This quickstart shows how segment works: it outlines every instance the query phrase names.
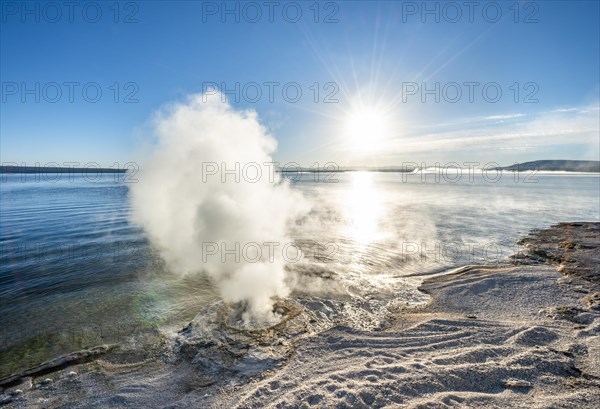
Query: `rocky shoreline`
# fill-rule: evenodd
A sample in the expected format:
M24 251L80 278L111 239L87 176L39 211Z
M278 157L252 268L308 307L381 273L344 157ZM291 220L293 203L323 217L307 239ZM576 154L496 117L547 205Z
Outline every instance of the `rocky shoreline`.
M534 232L519 241L525 249L500 266L467 266L452 273L426 278L420 288L433 298L424 308L398 307L390 310L391 322L370 324L360 329L340 325L325 315L314 313L326 307L333 310L344 305L315 306L316 300L307 298L278 303L285 320L268 330L244 331L228 323L229 307L218 302L174 335L151 331L137 335L126 345L98 347L60 358L0 380L0 404L9 407L291 407L355 407L416 406L591 407L600 403L597 391L600 386L600 259L600 223L563 223Z
M600 223L560 223L549 228L532 232L526 237L518 240L517 244L525 246L525 250L512 258L516 261L529 264L546 263L557 265L558 269L563 275L563 282L578 286L587 293L585 302L589 307L597 308L600 303L600 253Z

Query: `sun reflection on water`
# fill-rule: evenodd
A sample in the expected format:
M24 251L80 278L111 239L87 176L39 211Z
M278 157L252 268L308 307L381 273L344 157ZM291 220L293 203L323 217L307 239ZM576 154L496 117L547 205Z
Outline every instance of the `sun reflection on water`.
M383 194L375 185L372 172L356 172L352 174L352 180L347 190L344 191L343 203L345 204L344 214L346 222L346 229L345 234L359 246L366 246L382 237L382 233L380 224L383 214Z

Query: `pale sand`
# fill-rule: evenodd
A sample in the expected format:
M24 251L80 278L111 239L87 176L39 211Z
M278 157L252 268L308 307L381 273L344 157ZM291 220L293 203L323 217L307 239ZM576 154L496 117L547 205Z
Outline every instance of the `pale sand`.
M392 331L364 332L337 327L309 339L300 346L287 366L269 376L235 390L226 391L208 400L215 407L344 407L382 407L386 406L425 407L600 407L600 313L593 311L583 311L564 319L554 319L555 306L579 306L578 296L567 287L557 284L558 273L554 267L544 266L470 268L458 273L427 280L422 287L434 297L432 303L424 311L401 314ZM198 396L189 396L181 405L198 403Z
M173 339L163 339L164 344L157 347L155 339L147 343L155 348L133 356L128 350L90 363L77 365L46 375L25 379L24 383L8 388L5 393L20 389L25 392L7 398L7 407L257 407L408 407L441 408L451 407L586 408L600 407L600 314L597 281L578 280L577 274L565 276L557 270L560 256L545 264L539 258L525 265L474 266L424 280L421 289L433 297L425 308L393 310L391 327L378 331L363 331L341 326L329 327L318 316L292 304L287 305L289 320L268 334L238 334L218 326L220 305L206 312ZM598 274L598 260L588 244L579 246L589 253L580 262ZM592 244L598 242L597 229L585 232ZM576 259L577 246L570 246L570 259ZM46 376L53 382L39 385Z

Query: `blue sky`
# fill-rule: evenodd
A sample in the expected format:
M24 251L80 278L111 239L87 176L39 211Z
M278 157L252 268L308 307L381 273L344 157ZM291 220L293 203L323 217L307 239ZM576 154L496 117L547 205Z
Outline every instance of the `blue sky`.
M227 3L233 14L222 15L222 2L138 2L81 2L70 17L64 2L3 2L1 30L1 162L97 162L104 166L136 160L138 148L151 135L150 118L163 105L203 91L210 82L233 91L239 83L239 93L228 94L231 104L242 109L254 109L279 142L275 160L305 164L335 162L341 165L387 166L410 161L469 161L509 163L538 159L599 159L600 13L598 1L480 2L471 15L463 3L430 2L425 6L440 13L422 15L423 2L319 2L279 2L270 21L267 2ZM348 137L346 129L367 111L367 122L357 127L366 134L362 143ZM265 82L275 89L272 102ZM372 133L385 121L385 131ZM252 22L259 8L262 14L257 22ZM434 90L440 90L423 96L423 88ZM263 96L255 97L257 83ZM303 94L294 102L296 88ZM94 23L97 6L102 14ZM294 22L298 7L303 14ZM103 92L94 103L97 88ZM503 17L495 22L498 9Z

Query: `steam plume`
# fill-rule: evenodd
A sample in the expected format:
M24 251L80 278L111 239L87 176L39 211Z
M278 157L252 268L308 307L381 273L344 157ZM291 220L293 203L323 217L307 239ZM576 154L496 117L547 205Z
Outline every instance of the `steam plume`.
M245 304L244 321L267 323L278 320L272 311L272 296L286 296L283 244L291 242L287 235L288 225L307 210L303 197L296 191L291 190L288 183L263 164L272 162L271 155L276 147L276 142L259 122L255 111L236 111L227 102L222 102L220 94L208 95L191 95L185 103L177 104L159 113L155 119L156 144L152 149L147 160L142 164L138 183L132 185L131 194L134 221L143 227L154 246L158 248L170 269L182 273L205 271L211 276L218 286L225 301ZM260 164L261 176L257 178L257 166L247 167L246 178L242 169L248 164ZM237 248L241 255L223 254L224 249L231 250ZM278 244L268 248L263 245L268 242ZM234 175L232 170L243 174Z

